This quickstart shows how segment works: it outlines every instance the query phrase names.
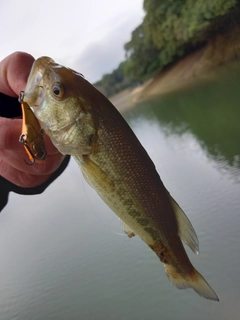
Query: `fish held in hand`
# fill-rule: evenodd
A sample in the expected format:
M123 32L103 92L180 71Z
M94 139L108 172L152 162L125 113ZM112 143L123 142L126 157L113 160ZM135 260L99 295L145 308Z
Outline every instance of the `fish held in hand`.
M31 107L45 132L51 139L53 143L61 153L72 155L78 164L86 181L90 184L109 207L118 215L127 234L131 237L136 234L152 249L164 264L167 275L171 282L178 288L192 288L202 297L213 300L218 300L217 295L191 263L182 244L183 240L196 254L198 250L198 241L197 236L189 220L164 186L158 174L152 161L125 120L108 99L104 96L78 73L54 62L51 58L43 57L35 61L28 79L24 99Z

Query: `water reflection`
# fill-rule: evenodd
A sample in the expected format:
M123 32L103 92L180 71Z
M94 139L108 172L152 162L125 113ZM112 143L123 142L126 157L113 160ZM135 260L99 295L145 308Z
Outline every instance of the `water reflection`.
M188 132L194 135L203 149L207 152L209 157L214 159L218 164L218 168L224 172L226 170L231 172L232 176L239 181L240 157L240 127L239 123L240 117L240 92L239 88L240 78L240 73L231 73L219 80L203 83L196 88L182 92L178 92L169 96L161 97L146 101L140 104L140 117L154 121L158 121L161 128L167 136L171 134L183 135ZM126 114L130 121L133 121L135 116L134 112L130 112Z

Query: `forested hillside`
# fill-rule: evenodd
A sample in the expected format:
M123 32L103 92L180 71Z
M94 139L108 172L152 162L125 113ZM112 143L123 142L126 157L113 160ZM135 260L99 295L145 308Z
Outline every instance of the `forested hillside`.
M104 75L102 79L94 84L108 96L118 92L129 86L133 86L146 80L155 74L164 67L196 49L204 45L208 42L218 33L224 32L234 24L240 23L240 0L173 0L144 0L143 5L146 14L141 24L132 32L131 39L124 47L126 52L126 60L121 63L111 74Z

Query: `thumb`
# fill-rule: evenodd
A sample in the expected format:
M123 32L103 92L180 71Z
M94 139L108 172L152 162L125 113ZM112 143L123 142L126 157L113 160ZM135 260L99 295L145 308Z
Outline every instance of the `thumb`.
M26 84L28 76L30 72L34 59L30 54L22 52L16 52L3 59L0 63L0 92L10 96L18 96L20 91L25 89Z

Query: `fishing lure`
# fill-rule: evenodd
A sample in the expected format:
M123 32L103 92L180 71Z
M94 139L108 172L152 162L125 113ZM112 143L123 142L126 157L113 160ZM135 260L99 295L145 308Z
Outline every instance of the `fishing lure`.
M44 140L44 131L41 127L30 107L27 103L23 101L24 97L24 91L21 91L19 97L19 101L21 105L22 111L23 120L22 125L22 132L19 138L19 142L23 144L26 152L31 163L26 163L30 165L34 164L35 162L39 163L43 163L46 159L47 153Z

